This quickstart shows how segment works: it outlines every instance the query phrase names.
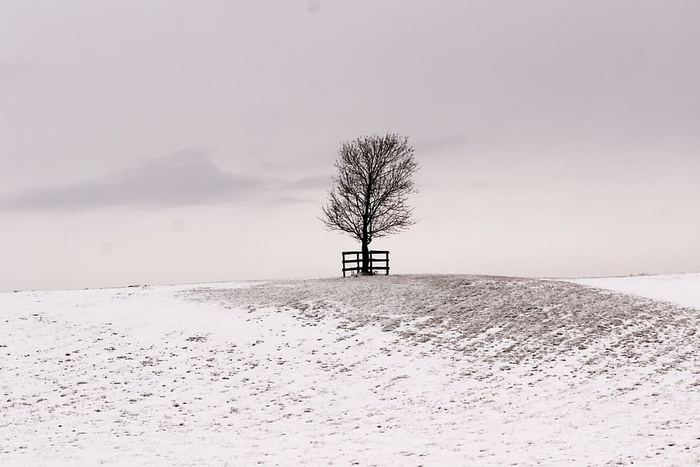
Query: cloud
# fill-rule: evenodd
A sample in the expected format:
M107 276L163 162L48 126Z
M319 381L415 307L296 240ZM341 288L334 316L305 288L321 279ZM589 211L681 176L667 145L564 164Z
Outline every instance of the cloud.
M294 192L316 187L319 183L313 178L291 181L235 175L224 171L215 165L203 151L189 150L179 152L170 156L146 161L137 166L101 179L63 186L36 188L0 199L0 211L38 210L47 211L76 211L102 208L123 207L154 209L172 207L254 201L270 197L283 197L294 196Z

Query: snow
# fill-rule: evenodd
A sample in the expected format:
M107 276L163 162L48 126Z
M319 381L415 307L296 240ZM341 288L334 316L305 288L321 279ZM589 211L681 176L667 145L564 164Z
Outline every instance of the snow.
M485 465L696 465L700 463L700 346L698 310L589 287L593 285L684 303L700 288L699 275L631 279L582 285L562 282L471 276L386 276L323 280L0 294L0 465Z
M684 306L700 308L700 272L691 274L655 275L603 278L577 279L572 280L572 282L621 292L674 303Z

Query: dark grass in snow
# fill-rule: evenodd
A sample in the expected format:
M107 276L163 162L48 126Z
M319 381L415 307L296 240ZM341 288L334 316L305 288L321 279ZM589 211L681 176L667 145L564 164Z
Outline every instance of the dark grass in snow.
M198 289L193 295L201 300L215 300L227 307L280 308L299 313L309 319L340 318L348 329L374 324L405 339L407 344L428 342L437 347L459 352L467 360L516 365L524 361L534 362L554 359L563 355L590 353L590 357L582 361L582 370L593 373L607 371L611 366L652 365L660 372L686 365L700 367L700 336L699 332L700 312L671 304L566 282L489 276L426 275L422 276L380 276L298 281L281 281L245 288L225 290Z

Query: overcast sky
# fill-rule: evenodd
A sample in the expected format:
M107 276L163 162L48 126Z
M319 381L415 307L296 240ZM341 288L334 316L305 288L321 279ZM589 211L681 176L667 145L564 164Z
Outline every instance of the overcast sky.
M339 143L366 134L396 132L409 137L421 168L415 179L421 192L411 198L419 223L408 232L376 241L371 247L390 250L394 273L475 273L540 276L574 276L696 271L700 269L700 7L698 0L473 1L361 0L230 0L212 1L2 0L0 10L0 290L57 288L227 280L338 276L341 251L358 247L351 238L325 230L317 218L328 193Z

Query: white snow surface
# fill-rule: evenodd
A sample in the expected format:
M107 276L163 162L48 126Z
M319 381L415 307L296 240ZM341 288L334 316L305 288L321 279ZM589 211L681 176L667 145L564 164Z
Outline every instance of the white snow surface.
M649 275L626 277L574 279L570 282L597 287L674 303L684 306L700 308L700 272L690 274L656 275Z
M382 276L324 280L0 294L0 466L169 465L177 466L328 465L488 466L493 465L700 465L700 314L699 310L564 282L473 276ZM670 279L630 278L629 289L620 282L585 283L632 292L683 303L700 285L699 275ZM675 297L680 282L696 285Z

